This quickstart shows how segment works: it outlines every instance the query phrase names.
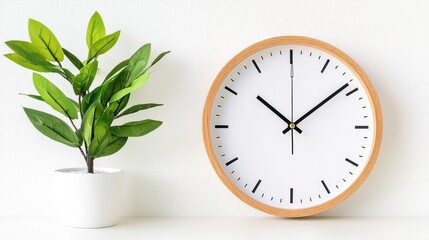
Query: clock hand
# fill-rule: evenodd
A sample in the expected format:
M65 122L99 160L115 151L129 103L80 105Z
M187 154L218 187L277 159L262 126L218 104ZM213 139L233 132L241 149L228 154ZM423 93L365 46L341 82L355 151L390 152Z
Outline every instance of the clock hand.
M294 93L293 82L294 75L293 60L293 51L294 50L290 49L290 76L291 82L290 80L291 86L291 120L293 123L294 119L294 113L293 109L294 105L293 103L294 97L293 98ZM294 137L293 135L294 131L291 131L291 150L292 156L294 153Z
M273 107L261 97L258 95L256 98L263 104L279 117L289 125L294 124L290 121L283 115ZM294 128L297 132L302 133L302 130L296 127Z
M300 118L296 121L294 123L295 125L299 124L299 123L310 115L315 111L342 91L347 87L350 85L347 82L333 93L326 98L324 100L314 107ZM282 131L284 135L285 134L291 129L289 125L287 128ZM296 125L295 128L296 130Z

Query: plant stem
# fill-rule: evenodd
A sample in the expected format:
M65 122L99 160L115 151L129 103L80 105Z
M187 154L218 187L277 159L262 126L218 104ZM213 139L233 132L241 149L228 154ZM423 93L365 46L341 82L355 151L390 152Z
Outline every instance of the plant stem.
M67 76L62 73L57 73L59 74L70 83L72 84L72 81L68 78L67 77Z
M80 146L79 149L84 158L84 159L86 163L86 156L84 152Z
M89 157L89 155L87 155L87 169L88 173L93 174L94 172L94 166L93 161L94 163L94 158Z
M87 163L88 150L87 152L86 142L85 145L86 155L85 153L80 146L79 149L84 158L84 159ZM78 130L73 121L70 117L69 119L70 121L76 132L77 130L78 132Z
M73 121L70 117L69 119L70 121L76 132L78 130Z
M83 116L82 105L82 94L80 94L78 98L79 110L81 117L81 118L83 122L84 114ZM89 152L88 145L85 139L84 141L84 145L86 154L85 159L87 163L88 161L87 156L89 156Z
M93 162L94 158L91 158L89 154L89 148L87 143L85 139L83 140L84 144L84 147L86 155L83 152L81 148L80 149L82 153L84 156L85 160L87 164L87 169L88 173L94 173L93 164ZM82 122L84 117L84 116L82 108L82 94L80 94L78 98L79 110L81 116Z
M62 64L56 59L57 64L58 63L61 68L62 68Z
M88 149L85 141L84 140L85 144L85 153L80 145L80 147L78 147L81 153L84 158L85 162L88 164L88 160L87 160L89 156L88 151ZM81 103L81 95L79 95L79 106L81 117L82 120L83 118ZM78 131L78 129L74 123L71 117L69 115L68 117L71 123L75 130L76 131ZM67 78L67 76L61 73L58 73L62 76L68 81L71 83L73 82L71 80ZM62 69L62 66L60 62L58 60L57 62Z
M84 147L85 151L81 148L83 147L79 147L79 149L87 165L87 172L91 174L95 173L94 172L94 166L93 161L94 163L94 158L91 158L89 155L89 151L88 146L85 140L83 140L84 144ZM82 94L80 94L78 98L79 110L80 115L82 120L83 120L84 116L82 109ZM66 74L60 73L59 72L60 75L72 84L72 80L68 78ZM69 116L69 119L71 123L75 130L75 131L79 131L78 130L72 119ZM60 68L62 68L62 66L60 62L58 60L57 63L58 63Z

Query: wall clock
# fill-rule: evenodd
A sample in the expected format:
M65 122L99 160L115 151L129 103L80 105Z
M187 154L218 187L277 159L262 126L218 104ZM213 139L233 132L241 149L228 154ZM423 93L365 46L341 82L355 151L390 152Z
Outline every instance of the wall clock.
M375 91L364 71L349 57L338 49L324 42L306 37L284 36L264 40L245 49L229 61L216 77L206 99L203 117L203 130L205 146L212 165L217 174L230 191L250 206L270 214L288 217L300 217L316 214L331 208L345 199L359 187L369 174L376 160L382 137L382 117L380 105Z

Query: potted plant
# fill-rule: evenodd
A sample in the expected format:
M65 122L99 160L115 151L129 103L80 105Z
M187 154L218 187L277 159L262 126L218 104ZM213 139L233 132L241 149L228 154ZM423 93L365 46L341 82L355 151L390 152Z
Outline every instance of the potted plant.
M38 94L22 94L37 100L44 102L55 110L65 121L51 114L30 108L24 108L25 113L36 129L46 136L58 142L77 149L84 159L86 168L72 168L56 170L54 174L54 185L57 197L60 218L68 226L87 228L94 228L110 226L116 224L120 217L120 209L123 171L115 169L94 168L94 159L114 154L122 148L130 137L137 137L145 135L159 127L163 122L150 119L129 122L121 125L115 125L115 120L134 113L163 105L154 103L134 105L126 109L131 94L145 84L151 74L147 71L169 52L163 52L148 65L151 48L151 44L145 44L140 48L128 59L121 62L111 70L100 84L95 87L93 83L99 69L98 60L99 56L110 50L116 43L120 35L120 30L110 34L106 34L105 26L99 13L95 12L92 16L87 27L86 41L88 48L88 53L86 60L82 61L69 51L62 47L54 34L44 24L29 18L28 29L31 42L17 40L7 41L6 45L14 52L4 55L9 59L18 64L33 71L33 82ZM54 84L40 73L54 73L66 80L76 96L74 100L70 98ZM75 68L75 72L67 69L63 61L66 57Z

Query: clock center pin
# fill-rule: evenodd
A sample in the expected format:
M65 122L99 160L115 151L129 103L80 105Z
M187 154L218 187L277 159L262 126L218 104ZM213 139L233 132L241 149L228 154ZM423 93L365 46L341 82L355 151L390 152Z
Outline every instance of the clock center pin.
M290 123L289 127L292 129L293 129L297 126L293 123Z

